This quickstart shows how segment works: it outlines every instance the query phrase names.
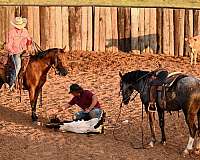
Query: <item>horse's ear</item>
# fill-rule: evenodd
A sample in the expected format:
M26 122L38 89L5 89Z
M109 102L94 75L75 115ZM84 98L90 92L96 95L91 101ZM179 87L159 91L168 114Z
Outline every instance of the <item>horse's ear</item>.
M62 50L65 52L66 50L66 44Z
M122 79L122 75L123 76L121 72L119 70L119 75Z

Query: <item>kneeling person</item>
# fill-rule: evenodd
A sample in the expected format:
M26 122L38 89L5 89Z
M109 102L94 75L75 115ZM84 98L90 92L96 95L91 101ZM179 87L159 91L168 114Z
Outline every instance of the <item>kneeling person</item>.
M70 87L70 92L68 92L74 96L70 102L68 104L68 108L76 104L77 105L83 110L81 111L76 113L75 116L76 117L75 120L83 120L81 119L88 120L94 118L100 118L101 115L103 111L101 108L97 98L92 92L88 90L84 90L82 87L77 84L72 84Z

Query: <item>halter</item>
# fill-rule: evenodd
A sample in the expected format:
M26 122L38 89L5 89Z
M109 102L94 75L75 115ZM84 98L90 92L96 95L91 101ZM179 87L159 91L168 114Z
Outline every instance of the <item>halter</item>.
M139 92L134 89L130 96L128 97L124 100L122 100L122 102L120 103L122 103L130 98L134 92L134 91L138 92L133 96L134 97L129 100L132 101L135 99ZM144 78L150 74L151 74L155 71L151 71L153 72L150 72L137 79L135 82L139 82L138 81ZM148 80L146 80L142 89L142 93L143 93L145 85L146 85L147 81ZM120 89L119 95L121 95L122 91L121 86Z

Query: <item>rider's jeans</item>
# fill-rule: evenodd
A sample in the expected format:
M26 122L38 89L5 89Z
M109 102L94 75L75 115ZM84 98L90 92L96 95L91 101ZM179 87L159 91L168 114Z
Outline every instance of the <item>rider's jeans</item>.
M10 84L10 86L14 85L14 84L16 80L18 75L21 68L21 59L20 54L15 54L11 55L11 58L14 64L15 68L15 69L11 71L10 82L9 86Z

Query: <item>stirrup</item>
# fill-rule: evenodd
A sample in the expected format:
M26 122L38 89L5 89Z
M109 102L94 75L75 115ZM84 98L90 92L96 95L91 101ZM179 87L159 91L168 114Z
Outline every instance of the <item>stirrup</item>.
M147 110L147 111L152 112L157 112L157 108L156 104L151 102L152 103L149 103ZM155 108L156 109L151 109L150 107L152 104Z

